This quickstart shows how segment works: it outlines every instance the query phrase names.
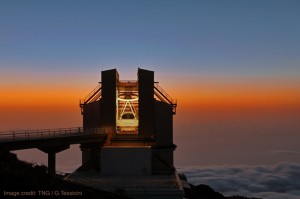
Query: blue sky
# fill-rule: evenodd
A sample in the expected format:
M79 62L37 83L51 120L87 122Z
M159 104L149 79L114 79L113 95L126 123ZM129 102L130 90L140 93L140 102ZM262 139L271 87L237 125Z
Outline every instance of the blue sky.
M269 151L279 150L299 152L299 121L300 81L300 0L229 0L185 1L173 0L139 1L129 0L125 1L59 0L53 1L25 0L0 0L0 90L4 97L0 99L0 118L2 130L18 128L43 128L80 126L82 121L77 99L84 97L100 80L100 70L117 68L122 79L136 79L137 67L154 70L156 79L171 96L178 99L178 107L174 122L174 140L178 147L175 154L175 160L177 165L206 164L251 164L274 163L288 160L300 162L299 156L270 156ZM275 108L289 104L294 110L292 114L282 111L264 114L251 108L252 101L257 101L259 107L272 104ZM230 106L241 102L239 108L245 104L250 111L243 114L237 113L231 116L232 110ZM71 105L70 109L55 108L60 101ZM230 107L225 111L213 106L222 102ZM43 100L47 101L36 108L29 107ZM20 110L16 105L29 106ZM21 92L23 100L19 101ZM258 144L254 148L252 142ZM215 113L210 108L215 108Z
M73 70L85 72L92 72L98 69L103 65L104 69L118 67L120 71L135 70L139 66L165 72L171 71L175 73L197 73L214 74L225 73L240 75L254 74L277 75L294 75L300 73L300 27L299 23L300 15L300 2L291 0L287 1L268 0L264 1L232 1L130 1L22 1L12 1L0 0L0 68L5 70L54 71L59 72Z

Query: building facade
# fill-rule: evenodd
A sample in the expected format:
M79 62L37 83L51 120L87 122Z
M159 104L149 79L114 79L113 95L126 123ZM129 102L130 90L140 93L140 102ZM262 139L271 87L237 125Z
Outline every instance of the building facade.
M102 145L81 145L82 155L82 169L94 169L104 175L139 175L174 174L175 170L174 166L173 155L176 146L173 142L173 116L176 112L177 102L168 95L154 80L154 72L143 69L138 69L137 76L137 80L120 80L119 75L116 69L101 71L101 82L85 99L80 102L81 110L83 117L83 127L86 132L98 130L102 131L107 135L106 140Z

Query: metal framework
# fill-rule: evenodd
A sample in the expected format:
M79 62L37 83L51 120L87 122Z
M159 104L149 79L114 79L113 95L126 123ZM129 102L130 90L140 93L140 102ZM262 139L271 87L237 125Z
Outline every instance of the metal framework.
M117 133L122 134L137 134L138 132L139 115L138 112L138 82L136 81L119 81L117 85L116 102L117 109L116 114L116 119Z

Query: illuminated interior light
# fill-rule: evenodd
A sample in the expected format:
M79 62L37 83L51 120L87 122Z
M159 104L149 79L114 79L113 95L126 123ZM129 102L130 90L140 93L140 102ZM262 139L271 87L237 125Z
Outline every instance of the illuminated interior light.
M138 127L139 123L138 112L138 89L137 82L135 81L120 81L117 87L116 98L116 123L117 133L120 134L138 134Z

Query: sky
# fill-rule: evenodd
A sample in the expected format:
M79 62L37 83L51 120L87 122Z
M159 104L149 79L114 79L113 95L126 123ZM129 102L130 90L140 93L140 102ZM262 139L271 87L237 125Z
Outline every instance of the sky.
M138 67L155 71L155 80L174 98L178 100L177 112L174 118L174 141L178 147L175 153L175 164L179 166L208 165L246 165L275 164L286 161L300 163L300 147L296 141L300 139L300 24L300 2L296 0L283 1L275 0L181 1L175 0L153 1L94 1L72 0L46 1L30 0L26 1L8 0L0 0L0 130L36 129L41 128L75 127L82 125L82 118L80 114L79 99L85 97L100 81L101 70L117 68L121 80L135 80ZM80 162L80 156L73 155L76 163ZM24 151L25 156L31 153Z

